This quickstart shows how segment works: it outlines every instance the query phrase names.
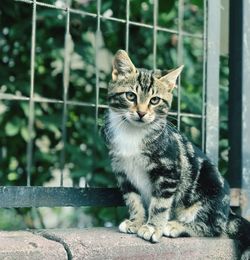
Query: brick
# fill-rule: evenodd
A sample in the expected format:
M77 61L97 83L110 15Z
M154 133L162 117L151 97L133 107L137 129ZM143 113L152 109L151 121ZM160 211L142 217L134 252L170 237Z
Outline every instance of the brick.
M107 228L91 228L89 229L75 229L53 230L47 230L39 231L40 235L55 237L67 245L70 255L74 260L93 259L100 259L102 260L109 259L150 260L170 259L201 260L208 259L215 260L234 260L238 259L237 243L235 241L225 238L177 238L173 239L169 238L162 238L161 242L156 244L152 244L139 238L135 235L125 234L119 233L117 229Z
M10 232L6 231L2 231L0 234L0 259L3 260L43 260L47 259L60 260L68 259L67 257L67 253L65 250L63 245L59 243L31 233L27 231L12 231Z

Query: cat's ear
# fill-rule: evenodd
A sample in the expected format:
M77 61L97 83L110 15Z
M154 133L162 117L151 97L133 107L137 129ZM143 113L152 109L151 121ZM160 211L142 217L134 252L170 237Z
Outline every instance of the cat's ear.
M159 80L168 86L168 90L171 91L176 87L177 79L181 72L182 72L184 65L182 65L176 69L173 70L166 75L160 78Z
M129 57L126 51L122 50L118 50L115 55L113 63L113 67L112 76L113 81L115 81L119 78L125 77L130 75L131 74L136 72L136 69Z

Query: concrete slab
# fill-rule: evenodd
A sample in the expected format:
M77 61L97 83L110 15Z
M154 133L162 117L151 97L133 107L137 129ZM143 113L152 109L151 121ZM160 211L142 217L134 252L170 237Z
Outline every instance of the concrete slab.
M43 260L47 259L60 260L68 259L67 254L62 244L58 243L59 242L52 241L38 235L33 234L27 231L13 231L9 232L5 231L0 231L0 259L3 260Z
M204 260L208 259L215 260L234 260L238 259L237 244L235 241L224 238L180 238L172 239L163 237L161 243L152 244L133 235L119 233L117 229L105 228L93 228L89 229L82 229L78 230L74 229L58 230L43 230L38 232L39 234L49 238L59 240L66 245L70 258L75 260L92 259L99 259L101 260L110 259L151 260L169 260L181 259L190 260Z

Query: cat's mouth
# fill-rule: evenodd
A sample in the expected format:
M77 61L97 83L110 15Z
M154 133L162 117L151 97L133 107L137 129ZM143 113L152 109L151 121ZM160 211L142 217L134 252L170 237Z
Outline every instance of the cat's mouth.
M141 127L148 126L146 125L151 124L154 119L152 116L145 116L141 117L136 114L128 113L126 113L122 115L122 120L128 124L133 125L131 126Z
M141 118L134 118L123 116L122 115L122 120L126 122L137 126L140 125L144 125L148 123L146 122Z
M139 123L144 123L146 122L142 119L136 119L135 121Z
M129 118L128 120L130 124L137 126L145 126L152 122L149 122L149 121L142 118Z

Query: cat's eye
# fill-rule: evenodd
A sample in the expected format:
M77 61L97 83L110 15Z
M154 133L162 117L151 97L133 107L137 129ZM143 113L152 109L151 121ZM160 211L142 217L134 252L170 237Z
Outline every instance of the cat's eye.
M136 101L136 94L132 92L126 92L126 98L130 101Z
M151 97L150 104L154 105L157 105L159 103L161 99L158 97L153 97L152 99Z

